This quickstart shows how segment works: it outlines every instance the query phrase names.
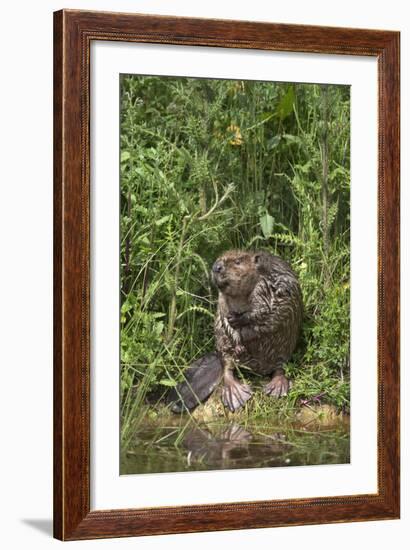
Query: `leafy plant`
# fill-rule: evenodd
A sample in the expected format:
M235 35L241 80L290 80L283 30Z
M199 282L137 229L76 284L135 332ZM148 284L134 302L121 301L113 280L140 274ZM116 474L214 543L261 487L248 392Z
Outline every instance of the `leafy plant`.
M209 282L209 268L220 253L229 248L263 248L288 260L298 274L303 291L305 312L301 340L288 369L295 383L288 399L282 401L274 408L296 407L301 402L321 394L321 400L344 409L349 405L349 356L350 204L350 148L349 133L350 91L346 86L156 77L126 75L121 78L121 371L122 436L124 445L150 409L148 401L160 400L165 390L181 379L184 368L195 359L214 349L213 330L216 295Z

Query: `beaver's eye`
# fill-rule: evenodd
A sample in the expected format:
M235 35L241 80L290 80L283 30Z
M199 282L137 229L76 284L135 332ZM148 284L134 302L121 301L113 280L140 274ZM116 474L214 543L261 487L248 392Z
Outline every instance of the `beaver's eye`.
M236 265L238 265L242 262L241 261L240 259L236 259L235 262Z

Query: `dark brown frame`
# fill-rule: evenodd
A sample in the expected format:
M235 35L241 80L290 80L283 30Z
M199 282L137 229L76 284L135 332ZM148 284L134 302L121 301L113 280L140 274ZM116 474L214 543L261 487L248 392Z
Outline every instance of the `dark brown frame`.
M265 527L399 518L399 482L399 141L399 32L232 21L166 17L144 15L64 10L54 13L54 352L54 537L66 540ZM89 197L89 100L90 44L92 40L104 40L285 51L344 54L376 57L378 61L379 116L378 207L378 493L332 497L139 509L91 511L89 494L90 374L89 230L90 224Z

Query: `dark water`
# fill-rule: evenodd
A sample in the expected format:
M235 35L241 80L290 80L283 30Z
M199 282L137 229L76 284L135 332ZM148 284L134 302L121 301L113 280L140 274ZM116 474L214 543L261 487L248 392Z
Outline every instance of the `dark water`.
M131 445L121 456L121 474L174 472L288 466L350 463L350 453L349 422L340 421L330 426L317 426L287 425L279 429L261 425L243 426L235 423L225 424L206 424L200 425L189 422L181 426L148 426L136 433Z

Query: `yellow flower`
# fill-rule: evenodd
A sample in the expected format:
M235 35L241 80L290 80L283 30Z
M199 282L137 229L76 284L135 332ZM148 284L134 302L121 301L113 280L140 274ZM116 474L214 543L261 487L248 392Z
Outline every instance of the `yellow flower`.
M231 124L227 129L227 131L233 133L233 137L229 140L229 144L237 146L243 144L243 140L240 129L238 126Z

